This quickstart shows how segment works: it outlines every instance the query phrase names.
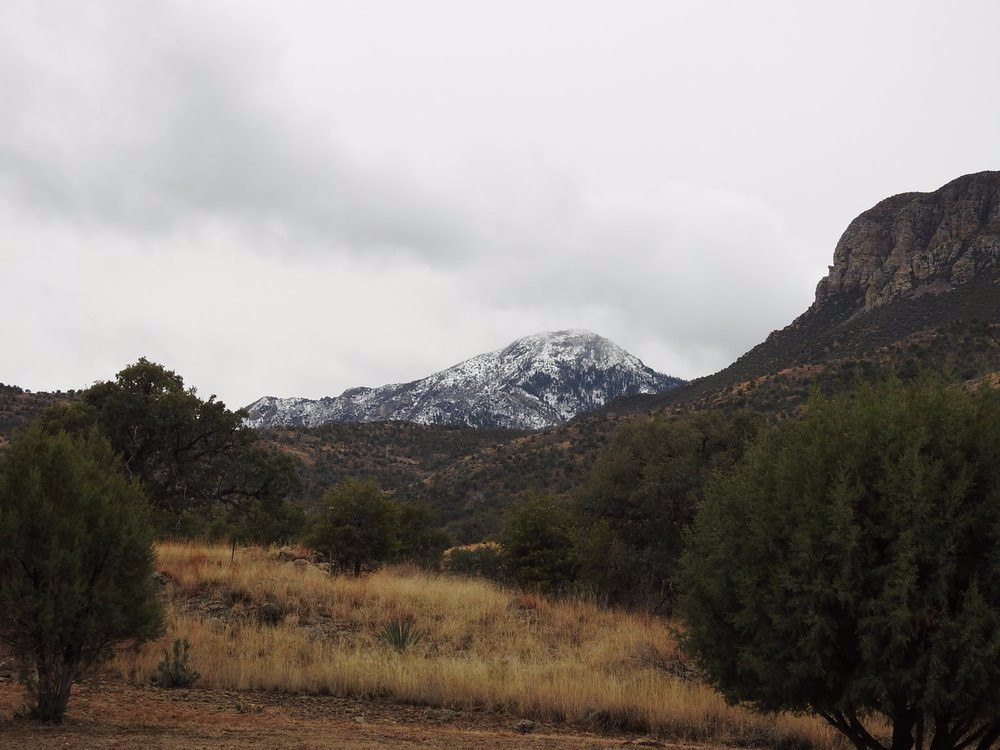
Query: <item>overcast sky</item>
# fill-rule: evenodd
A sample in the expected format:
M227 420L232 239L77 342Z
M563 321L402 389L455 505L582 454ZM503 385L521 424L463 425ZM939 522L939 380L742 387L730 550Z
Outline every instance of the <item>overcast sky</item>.
M0 381L39 390L85 387L144 355L177 371L204 396L214 393L235 408L263 395L335 396L347 387L413 380L532 332L572 327L590 329L617 341L657 370L688 378L715 372L806 309L848 221L883 197L908 190L932 190L963 173L1000 168L1000 2L675 2L495 1L234 2L27 2L2 0L0 15Z

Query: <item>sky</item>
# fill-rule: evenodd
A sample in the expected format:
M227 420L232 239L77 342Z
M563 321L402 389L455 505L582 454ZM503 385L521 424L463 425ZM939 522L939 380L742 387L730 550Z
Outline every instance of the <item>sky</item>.
M4 0L0 14L0 381L40 391L86 387L144 356L180 373L188 384L237 408L263 395L321 397L352 387L413 380L537 331L582 327L608 337L660 371L689 379L719 370L807 309L841 233L857 214L896 192L933 190L964 173L1000 168L1000 2L789 2L520 0L487 1L99 0L90 3Z

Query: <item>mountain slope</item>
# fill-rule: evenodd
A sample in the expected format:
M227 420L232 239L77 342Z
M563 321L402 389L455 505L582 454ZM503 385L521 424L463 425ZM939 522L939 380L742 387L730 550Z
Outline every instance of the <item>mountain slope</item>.
M923 366L965 368L974 361L979 375L996 368L1000 317L1000 171L965 175L930 193L907 193L887 198L851 221L837 245L828 275L819 282L814 303L790 325L776 332L723 370L664 395L632 398L609 407L619 412L642 412L682 403L716 403L727 400L725 394L743 393L735 400L755 407L754 399L745 397L748 384L798 373L808 383L819 371L848 370L860 365L910 366L913 349L920 349ZM768 402L782 398L771 394Z
M0 384L0 447L4 446L14 432L23 428L43 414L46 409L58 404L66 403L76 398L76 392L39 392L33 393L16 386Z
M377 388L352 388L337 397L317 399L263 397L247 407L249 425L258 428L281 426L311 427L334 422L408 421L423 424L462 424L475 427L499 427L511 429L542 429L563 423L580 413L593 410L613 399L629 393L658 393L681 385L680 379L657 373L612 341L585 330L563 330L520 338L503 349L474 357L428 377L408 383L388 385Z

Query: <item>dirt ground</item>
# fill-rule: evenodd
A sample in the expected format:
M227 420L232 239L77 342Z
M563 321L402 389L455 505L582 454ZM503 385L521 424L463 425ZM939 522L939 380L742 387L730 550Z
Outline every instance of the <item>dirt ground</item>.
M635 736L609 736L580 732L566 726L522 721L519 717L493 712L456 712L375 701L362 701L330 697L192 689L184 690L162 690L105 682L92 682L76 686L65 722L59 726L47 726L14 717L24 702L20 686L10 682L0 684L0 748L134 748L171 750L183 748L219 750L233 748L311 750L409 748L465 748L481 750L549 749L553 750L651 747L708 750L704 745L684 745Z

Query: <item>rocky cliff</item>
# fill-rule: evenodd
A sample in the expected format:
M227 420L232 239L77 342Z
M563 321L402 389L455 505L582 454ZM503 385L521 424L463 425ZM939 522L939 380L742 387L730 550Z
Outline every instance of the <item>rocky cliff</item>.
M837 244L828 275L819 282L814 303L785 328L776 331L725 369L670 392L654 396L638 396L613 404L608 412L644 412L676 404L745 405L760 408L793 408L821 375L829 385L839 378L849 382L858 372L950 371L969 379L1000 368L1000 171L989 171L963 176L930 193L906 193L886 198L851 222Z
M837 244L829 274L818 283L815 307L822 307L838 296L848 295L858 298L859 311L867 312L898 299L946 291L1000 270L1000 172L992 171L963 176L930 193L906 193L887 198L852 221Z

